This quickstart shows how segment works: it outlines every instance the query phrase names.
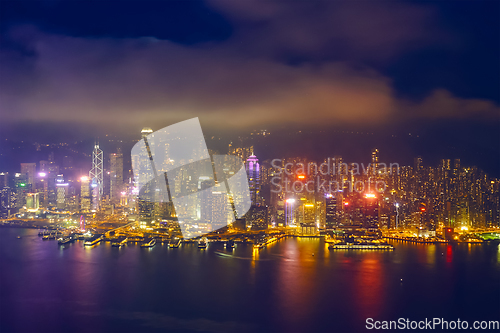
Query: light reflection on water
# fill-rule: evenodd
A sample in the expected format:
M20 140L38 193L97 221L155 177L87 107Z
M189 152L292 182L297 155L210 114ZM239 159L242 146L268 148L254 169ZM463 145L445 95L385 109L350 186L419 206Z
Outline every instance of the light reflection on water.
M205 330L217 331L237 327L237 331L331 331L354 332L364 330L364 320L368 317L391 320L404 316L417 319L427 317L492 319L500 310L500 250L496 244L414 245L393 241L396 251L330 251L322 239L308 238L292 238L278 241L260 250L254 250L251 245L240 244L233 250L226 250L222 244L210 244L207 250L199 250L195 244L183 244L178 250L159 244L149 250L134 243L118 249L105 243L89 248L78 242L60 248L55 241L43 241L36 234L36 230L1 228L0 233L0 290L2 325L10 330L45 331L196 331L206 324ZM23 319L27 313L31 314L29 321Z

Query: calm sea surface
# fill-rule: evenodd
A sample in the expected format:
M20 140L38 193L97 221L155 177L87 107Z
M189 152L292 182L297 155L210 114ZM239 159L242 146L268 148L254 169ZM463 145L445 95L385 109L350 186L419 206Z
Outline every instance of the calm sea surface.
M396 320L403 317L412 320L438 317L447 320L500 320L500 252L497 243L478 245L413 245L394 243L396 250L391 252L353 252L329 251L322 239L294 238L279 241L256 253L250 245L239 245L234 251L226 251L222 245L211 244L206 251L200 250L193 243L174 250L160 244L149 250L132 244L120 249L106 243L86 249L81 242L59 247L56 241L42 241L34 229L0 228L0 332L39 332L255 332L356 332L365 331L365 319Z

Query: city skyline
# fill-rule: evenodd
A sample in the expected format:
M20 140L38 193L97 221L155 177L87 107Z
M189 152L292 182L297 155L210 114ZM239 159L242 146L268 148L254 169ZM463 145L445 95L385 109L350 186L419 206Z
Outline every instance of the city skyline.
M434 0L0 0L0 268L0 332L40 332L286 332L361 332L373 330L500 330L500 286L500 2L496 0L440 1Z
M372 150L367 164L348 161L337 155L316 161L301 156L260 160L254 152L260 148L253 146L240 146L231 142L225 151L239 157L244 161L249 183L252 208L245 218L248 226L254 230L264 230L270 227L308 225L307 233L317 234L321 230L343 226L383 229L406 228L411 226L434 232L444 227L468 228L500 226L500 204L498 197L500 181L489 176L474 166L462 166L460 159L441 159L438 166L430 166L419 156L414 158L413 167L387 162L380 158L380 150L376 148ZM38 213L45 209L46 213L69 210L78 213L98 212L102 210L113 212L115 208L128 207L143 226L176 216L173 206L166 205L162 208L156 203L143 202L136 199L138 188L137 182L131 170L124 170L123 157L120 146L112 153L103 153L96 142L92 156L87 157L94 162L88 171L73 162L72 158L64 155L62 168L55 162L56 156L52 151L46 160L35 163L20 163L19 173L2 171L2 216L6 218L22 211ZM198 181L198 188L212 178L203 174ZM153 132L149 127L140 132L141 137ZM201 216L209 216L202 208ZM306 214L306 207L313 210ZM265 136L272 136L270 132L265 132ZM107 156L104 164L102 155Z

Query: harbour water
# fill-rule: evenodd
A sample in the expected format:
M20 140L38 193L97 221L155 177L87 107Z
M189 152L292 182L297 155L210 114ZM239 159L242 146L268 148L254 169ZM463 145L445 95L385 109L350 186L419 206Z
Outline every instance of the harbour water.
M197 244L183 244L178 249L159 244L149 248L141 248L138 243L115 248L104 242L92 247L84 247L82 240L61 246L55 241L42 241L35 229L0 228L0 332L163 332L167 331L180 332L356 332L365 331L366 319L385 320L439 318L447 320L500 320L500 251L497 243L477 244L414 244L391 242L395 247L395 251L331 251L321 238L290 238L278 241L255 251L251 245L239 244L233 249L227 249L221 244L209 243L207 249L198 249Z

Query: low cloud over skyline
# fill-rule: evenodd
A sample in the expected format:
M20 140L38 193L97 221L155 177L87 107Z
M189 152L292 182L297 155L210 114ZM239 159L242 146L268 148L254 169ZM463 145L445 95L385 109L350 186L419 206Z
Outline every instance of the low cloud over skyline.
M107 34L75 33L70 29L47 29L39 22L14 21L1 29L4 46L1 50L0 108L4 122L14 124L28 121L123 126L171 123L197 116L211 128L241 128L275 126L280 124L381 126L394 123L425 119L478 119L486 122L499 119L500 111L497 99L466 93L459 97L447 84L430 86L426 82L425 71L415 70L414 85L426 86L418 96L411 94L413 87L402 87L400 78L391 65L424 49L440 52L446 50L459 51L467 47L461 35L449 29L438 8L431 3L396 2L308 2L228 1L216 0L203 4L227 20L231 26L230 33L220 38L216 35L201 41L184 43L149 35L115 37L116 31ZM492 52L498 53L498 45L492 45ZM499 65L491 63L491 70L496 71ZM456 65L455 71L461 71L460 63ZM204 29L203 24L192 29Z

